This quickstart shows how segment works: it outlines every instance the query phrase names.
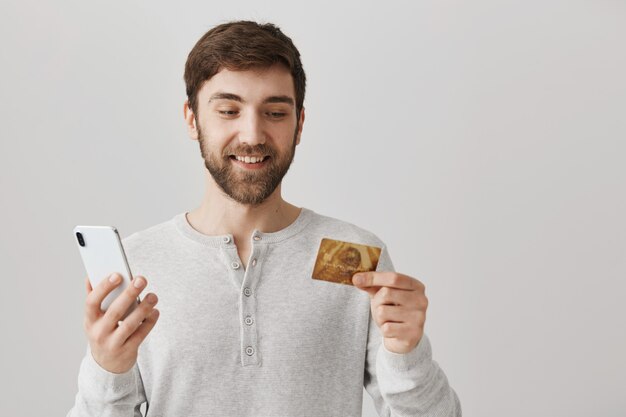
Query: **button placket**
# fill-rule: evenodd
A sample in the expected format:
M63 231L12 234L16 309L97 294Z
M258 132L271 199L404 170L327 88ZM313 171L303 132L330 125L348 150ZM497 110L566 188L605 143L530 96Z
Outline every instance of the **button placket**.
M226 269L226 273L234 285L236 291L240 292L245 278L243 269L238 257L237 249L232 240L227 235L222 237L221 253ZM225 238L229 238L231 243L225 243Z
M256 289L259 285L260 275L259 260L263 257L266 250L266 246L257 243L261 238L256 230L252 237L251 244L252 246L249 259L250 268L246 268L243 280L240 307L241 345L241 356L242 366L259 366L261 362L257 341L258 339L258 327L256 324L257 298Z

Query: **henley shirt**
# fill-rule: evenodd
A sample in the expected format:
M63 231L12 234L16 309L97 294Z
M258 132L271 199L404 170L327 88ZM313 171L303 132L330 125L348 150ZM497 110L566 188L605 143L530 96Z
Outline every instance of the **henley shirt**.
M371 314L370 295L356 287L312 279L312 273L321 239L328 238L383 248L376 271L395 271L386 246L376 235L350 223L322 215L303 207L296 220L281 230L269 233L255 229L250 239L251 249L247 266L243 267L231 234L205 236L190 225L184 212L166 221L122 239L132 274L146 276L148 284L143 293L154 292L159 298L159 321L140 346L137 363L128 372L118 374L105 371L93 358L88 345L78 373L78 392L68 417L142 417L141 406L145 402L146 416L168 417L218 416L222 417L337 416L361 416L363 388L370 394L379 416L461 416L460 402L439 365L432 359L431 346L426 333L412 351L402 354L389 352L382 342L382 335Z

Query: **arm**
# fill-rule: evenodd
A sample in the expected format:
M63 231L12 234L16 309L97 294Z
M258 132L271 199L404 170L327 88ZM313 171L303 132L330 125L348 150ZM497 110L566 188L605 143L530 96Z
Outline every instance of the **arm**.
M106 311L101 310L102 299L121 283L120 274L113 274L107 279L103 279L94 290L87 278L86 283L87 295L84 324L89 343L86 354L80 366L78 381L78 391L74 407L68 412L68 417L108 416L113 417L141 417L140 405L147 401L137 362L139 346L157 322L159 313L154 307L158 300L155 294L149 293L134 310L121 322L123 315L135 301L148 282L141 276L135 277L130 285L119 294Z
M67 417L90 417L94 416L127 417L143 417L140 408L142 403L146 402L145 392L137 364L127 372L119 374L109 372L104 369L94 360L89 347L81 363L78 378L78 391L73 408L68 412Z
M444 372L432 358L431 343L423 330L427 301L423 293L423 285L416 280L406 276L398 277L388 273L396 271L385 246L381 254L376 273L368 275L366 282L360 288L369 293L372 304L370 311L364 380L364 387L372 398L379 415L383 417L408 416L421 417L461 417L461 407L458 397L449 384ZM390 349L397 348L396 352L387 349L380 327L384 321L403 322L392 325L397 327L385 334L388 338ZM407 344L414 347L406 351L402 349ZM381 305L386 305L387 311L382 314ZM395 316L391 313L392 309L399 309ZM373 312L379 315L378 320L374 319ZM409 291L412 287L417 291ZM389 307L394 304L398 307ZM410 313L405 313L410 308Z
M370 313L370 321L366 360L364 385L366 390L372 398L378 413L382 417L404 416L455 417L461 417L461 406L457 395L450 386L444 373L437 363L432 360L431 344L425 333L418 344L411 352L399 354L388 351L382 342L382 336Z

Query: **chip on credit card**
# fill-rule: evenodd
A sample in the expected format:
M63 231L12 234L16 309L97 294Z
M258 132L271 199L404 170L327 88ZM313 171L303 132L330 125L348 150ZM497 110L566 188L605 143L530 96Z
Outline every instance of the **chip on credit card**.
M323 238L320 244L312 276L315 279L343 284L352 285L352 277L355 273L360 272L375 271L377 267L381 252L381 248L354 243L341 241L327 238Z

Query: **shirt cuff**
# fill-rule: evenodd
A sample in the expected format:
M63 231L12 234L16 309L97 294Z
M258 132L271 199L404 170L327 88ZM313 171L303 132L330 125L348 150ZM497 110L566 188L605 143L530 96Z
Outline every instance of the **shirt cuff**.
M94 388L109 390L116 392L127 391L132 387L134 389L136 382L134 372L134 367L123 373L113 373L106 370L97 363L90 351L84 358L81 366L85 381L90 381L90 385Z
M397 353L387 350L383 340L380 347L379 354L383 364L389 369L397 371L407 371L427 362L431 359L432 355L430 341L424 332L423 334L421 340L410 352L404 353Z

